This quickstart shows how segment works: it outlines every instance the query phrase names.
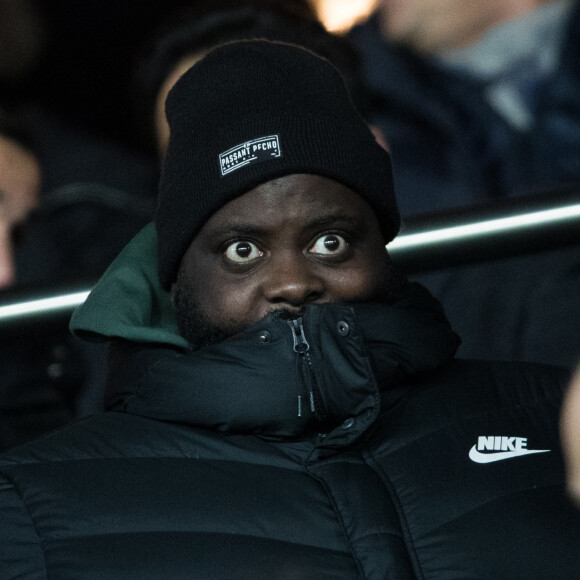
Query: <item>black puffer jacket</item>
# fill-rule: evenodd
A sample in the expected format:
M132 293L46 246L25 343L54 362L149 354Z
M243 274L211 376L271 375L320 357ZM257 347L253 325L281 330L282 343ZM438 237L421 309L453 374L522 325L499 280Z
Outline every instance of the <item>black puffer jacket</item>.
M323 305L307 307L300 324L271 316L223 343L192 353L175 333L168 298L155 284L154 271L142 277L135 269L148 267L141 252L155 242L149 228L119 258L73 321L75 332L119 340L111 350L108 411L3 455L0 460L0 577L5 578L209 578L214 579L479 578L571 578L580 568L580 525L565 496L557 427L558 408L565 377L548 367L451 361L457 342L435 302L419 287L410 286L406 295L392 305ZM103 317L103 308L116 315Z

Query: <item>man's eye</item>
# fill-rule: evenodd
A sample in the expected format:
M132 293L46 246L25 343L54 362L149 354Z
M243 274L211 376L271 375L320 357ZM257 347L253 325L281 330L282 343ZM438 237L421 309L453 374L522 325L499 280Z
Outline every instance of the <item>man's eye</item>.
M224 254L227 259L235 263L241 264L249 262L264 255L262 251L258 249L256 245L248 241L238 241L230 244L224 249Z
M310 253L324 255L338 255L342 253L346 250L348 245L345 239L341 236L337 234L325 234L316 239L313 245L309 248L308 252Z

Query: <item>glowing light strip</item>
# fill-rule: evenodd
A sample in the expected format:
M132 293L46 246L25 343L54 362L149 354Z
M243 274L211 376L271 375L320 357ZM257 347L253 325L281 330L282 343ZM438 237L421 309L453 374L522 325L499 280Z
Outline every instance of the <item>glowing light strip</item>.
M504 218L498 218L466 225L455 226L428 231L415 234L401 235L388 244L388 250L415 248L445 241L458 241L484 235L503 233L531 226L545 225L553 223L573 220L580 217L580 204L559 208L541 211Z
M40 299L0 306L0 321L19 316L58 311L73 308L83 303L88 295L90 291L85 291L49 298Z

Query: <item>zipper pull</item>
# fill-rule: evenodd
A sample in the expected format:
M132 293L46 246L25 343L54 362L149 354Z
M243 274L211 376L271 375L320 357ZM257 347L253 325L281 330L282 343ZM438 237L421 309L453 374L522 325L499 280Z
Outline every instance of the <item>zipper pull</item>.
M306 353L310 348L310 346L306 339L304 332L303 322L301 317L293 320L288 320L287 323L292 331L294 343L293 347L294 351L300 354Z
M293 350L302 358L306 352L307 353L310 348L309 344L305 337L302 318L292 320L288 320L287 323L292 332L293 338ZM298 394L297 400L298 406L297 413L298 417L302 417L302 395ZM311 409L312 407L312 393L310 393Z

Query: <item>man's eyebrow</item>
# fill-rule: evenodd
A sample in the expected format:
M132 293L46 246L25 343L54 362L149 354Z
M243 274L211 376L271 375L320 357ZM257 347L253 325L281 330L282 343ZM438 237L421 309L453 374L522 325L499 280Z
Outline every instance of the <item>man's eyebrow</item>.
M253 236L260 236L265 234L267 230L266 229L255 225L247 224L235 224L228 224L221 227L213 228L209 234L211 238L223 238Z
M349 214L332 214L312 218L303 225L308 228L321 228L333 226L345 226L357 229L362 227L363 221L360 217Z

